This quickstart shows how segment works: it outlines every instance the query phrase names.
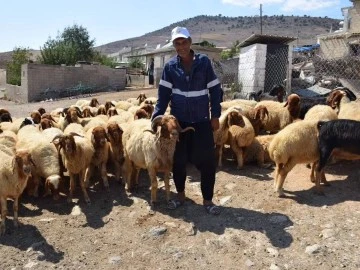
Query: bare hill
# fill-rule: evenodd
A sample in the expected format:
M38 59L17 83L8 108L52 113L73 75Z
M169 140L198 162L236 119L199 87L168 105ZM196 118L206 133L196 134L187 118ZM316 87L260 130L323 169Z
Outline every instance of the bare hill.
M260 34L260 17L241 17L211 16L201 15L178 22L172 24L168 26L139 37L112 42L96 48L105 53L112 53L117 51L126 46L141 46L147 44L154 47L158 44L165 44L165 41L170 38L171 29L178 25L187 27L190 31L195 42L206 40L213 43L219 47L231 47L236 40L242 41L254 33ZM299 37L298 45L308 44L312 44L316 42L316 36L320 34L324 34L328 32L330 28L337 29L340 20L327 18L304 16L303 17L278 15L280 16L263 16L263 34Z

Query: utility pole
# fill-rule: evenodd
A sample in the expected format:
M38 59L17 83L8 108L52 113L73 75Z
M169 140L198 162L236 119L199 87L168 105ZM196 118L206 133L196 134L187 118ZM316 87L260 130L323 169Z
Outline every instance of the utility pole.
M260 33L262 36L262 4L260 4Z

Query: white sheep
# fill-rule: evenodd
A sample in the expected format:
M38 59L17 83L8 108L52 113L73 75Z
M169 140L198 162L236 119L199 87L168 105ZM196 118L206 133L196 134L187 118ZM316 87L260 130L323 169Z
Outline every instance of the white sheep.
M151 182L151 205L154 206L154 204L157 200L157 172L164 172L164 178L167 200L170 200L170 190L169 179L172 168L173 160L173 155L175 150L176 142L179 136L179 132L184 132L192 128L187 128L182 130L178 122L174 116L169 115L167 116L157 116L152 122L147 119L140 119L129 124L129 125L124 131L122 139L123 139L124 155L125 160L126 184L128 190L132 190L133 184L138 182L137 178L140 169L147 169Z
M71 123L64 131L64 135L59 135L54 138L53 142L57 148L60 152L63 159L63 163L69 174L70 180L70 190L68 198L68 202L72 202L73 193L75 189L75 179L76 175L79 175L79 180L83 193L85 200L89 205L90 199L87 193L84 180L85 180L85 171L90 165L94 151L91 141L84 137L85 133L82 126L79 124Z
M276 165L274 177L274 182L275 190L280 197L284 195L282 188L287 175L295 165L303 163L307 164L310 163L317 163L319 159L319 154L317 134L318 134L317 127L318 120L311 121L307 120L295 122L287 126L276 134L275 135L269 146L269 152L270 158L274 161ZM318 192L320 192L320 185L316 186ZM315 182L315 179L310 179L314 182Z

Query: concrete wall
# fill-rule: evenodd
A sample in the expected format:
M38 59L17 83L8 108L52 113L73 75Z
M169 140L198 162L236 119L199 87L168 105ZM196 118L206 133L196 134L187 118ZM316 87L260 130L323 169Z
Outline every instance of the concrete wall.
M264 90L265 80L266 55L267 49L267 45L261 44L254 44L247 47L241 49L239 59L239 75L238 79L241 86L242 84L242 93L247 94L252 92L256 92L260 90Z
M108 67L99 65L83 65L78 67L74 67L32 64L22 64L21 79L21 87L16 87L9 85L5 85L7 98L25 103L39 100L45 90L50 90L57 94L64 96L66 97L67 89L80 85L93 87L93 92L99 92L108 89L113 89L120 90L125 89L125 83L126 69L112 69Z
M349 14L351 19L351 22L349 31L352 33L359 33L360 31L360 1L356 0L358 1L354 1L353 3L354 7L349 10Z
M131 83L129 84L128 82L128 85L142 87L146 86L145 79L146 77L148 81L148 76L142 75L132 75L130 74L128 75L131 79Z
M342 37L334 38L328 38L321 39L320 44L320 49L326 59L335 59L342 58L348 55L349 50L348 47L347 42L344 36L340 36Z

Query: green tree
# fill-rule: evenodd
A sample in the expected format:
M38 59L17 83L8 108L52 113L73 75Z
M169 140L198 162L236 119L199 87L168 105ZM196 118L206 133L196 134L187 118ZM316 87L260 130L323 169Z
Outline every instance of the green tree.
M240 42L241 41L237 40L233 43L233 46L228 50L223 50L220 55L221 59L227 60L226 59L232 58L237 55L239 54L240 50L239 46Z
M43 64L60 65L60 64L73 65L78 61L92 61L95 55L93 47L96 40L91 40L87 30L83 27L75 24L74 26L65 28L63 32L59 34L55 39L49 38L42 48L40 48L41 57L38 60Z
M7 63L6 67L7 81L8 84L16 85L20 86L21 84L21 65L29 62L30 58L32 54L30 52L28 48L15 47L12 54L12 59L11 61Z
M73 25L73 26L65 28L62 34L61 35L62 40L67 44L71 45L76 51L76 53L78 60L89 61L93 60L92 59L94 54L93 47L95 43L95 39L91 40L88 32L86 28L83 27L76 24Z
M144 65L141 60L140 57L133 57L129 62L129 67L134 68L139 68L143 69L144 67Z
M98 62L102 65L109 66L107 67L115 68L117 64L116 59L111 57L106 56L97 51L94 51L93 61Z

